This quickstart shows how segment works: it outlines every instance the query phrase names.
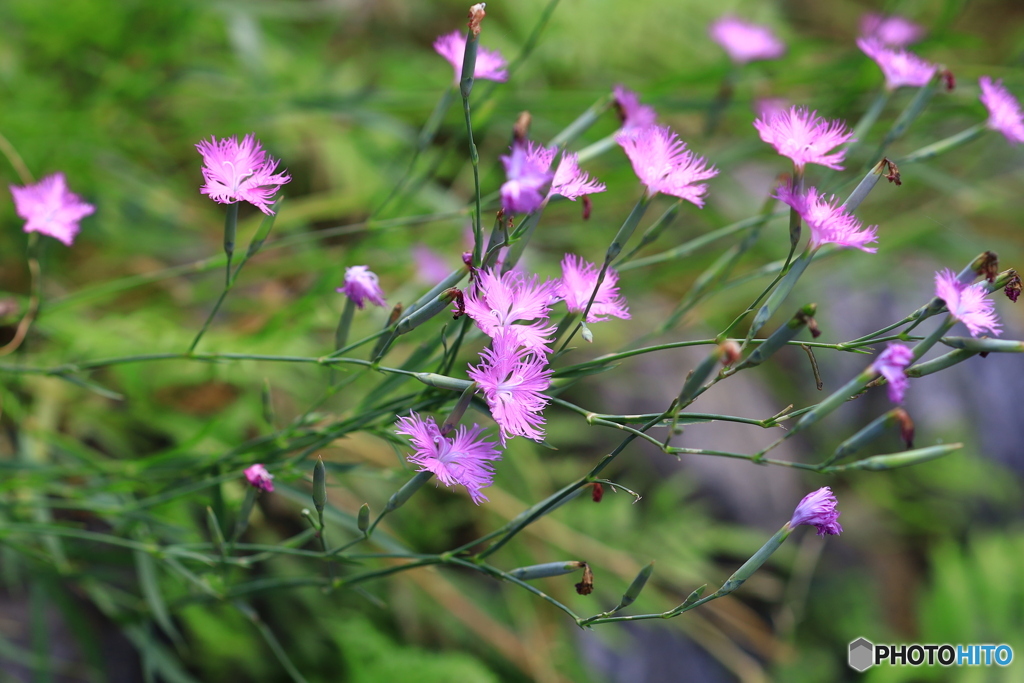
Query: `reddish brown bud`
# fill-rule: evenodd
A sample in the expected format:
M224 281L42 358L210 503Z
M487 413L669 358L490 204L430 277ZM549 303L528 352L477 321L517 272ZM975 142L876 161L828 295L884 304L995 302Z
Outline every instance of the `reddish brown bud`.
M909 450L913 447L914 433L915 427L913 421L907 412L902 408L898 408L893 410L893 415L900 430L901 438Z
M576 592L580 595L588 595L593 592L594 584L594 580L593 573L588 564L584 563L582 580L578 583L575 584Z
M954 74L948 69L943 69L939 74L945 85L947 91L953 91L956 86L956 80Z
M388 322L388 326L395 324L398 320L404 308L403 304L400 302L394 306L389 316Z
M480 24L486 15L485 10L486 3L479 3L470 7L469 12L469 19L468 26L471 33L475 36L479 36L481 29Z
M604 492L602 484L598 482L593 483L592 496L592 500L596 503L600 503L603 498L603 494Z
M802 311L797 313L797 317L803 319L812 335L812 338L816 338L820 337L821 333L817 323L814 317Z
M582 220L588 220L590 217L592 209L592 202L588 194L582 197Z
M1022 290L1022 281L1018 275L1014 274L1007 283L1004 289L1004 294L1014 303L1016 303Z
M528 111L524 111L519 114L513 128L513 137L516 142L521 143L525 143L528 138L529 130L532 120L532 115Z
M722 358L721 362L723 366L730 366L740 359L742 351L738 343L733 340L727 340L718 346L722 353Z

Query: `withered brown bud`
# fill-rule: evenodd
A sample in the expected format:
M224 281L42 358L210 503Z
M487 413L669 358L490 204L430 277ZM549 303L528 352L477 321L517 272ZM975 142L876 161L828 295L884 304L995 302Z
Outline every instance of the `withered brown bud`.
M1017 275L1015 273L1007 283L1004 289L1004 294L1014 303L1016 303L1022 290L1022 283L1021 278Z
M582 220L588 220L590 217L592 209L592 202L588 194L582 197Z
M901 438L909 450L913 447L914 433L915 427L913 421L907 412L901 408L897 408L892 412L900 431Z
M481 29L480 24L486 15L485 11L486 3L478 3L470 7L469 12L469 19L468 26L470 31L475 36L479 36Z
M598 503L603 499L603 495L604 491L602 484L596 481L593 485L592 494L592 498L593 502Z
M532 120L532 117L529 111L523 111L518 116L513 128L513 137L516 142L523 143L528 139L529 131Z
M887 158L883 158L882 163L886 172L886 179L897 186L901 186L901 176L897 165Z
M998 258L997 254L991 251L986 251L977 257L972 264L972 268L977 275L983 275L987 281L994 282L999 273L998 264Z
M953 91L956 86L956 80L954 74L948 69L944 69L939 73L940 77L943 81L947 91Z
M448 289L444 294L444 296L451 296L456 308L452 310L453 315L453 320L456 320L465 314L465 300L463 291L455 287Z
M797 313L797 317L803 320L806 324L808 329L812 334L812 338L816 338L820 337L821 333L817 323L814 317L802 311Z
M723 366L730 366L740 359L741 353L741 348L738 343L733 340L727 340L718 346L722 353L722 357L721 362Z
M594 580L593 573L588 564L584 563L582 580L578 583L575 584L576 592L580 595L588 595L593 592L594 584Z

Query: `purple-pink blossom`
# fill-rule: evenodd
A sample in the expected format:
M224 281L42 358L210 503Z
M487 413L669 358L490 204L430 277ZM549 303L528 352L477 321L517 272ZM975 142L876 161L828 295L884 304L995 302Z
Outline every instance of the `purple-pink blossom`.
M38 182L23 187L12 185L10 187L17 215L26 220L23 230L27 233L36 232L55 238L67 246L72 246L75 237L80 230L79 221L94 212L96 207L83 201L80 197L69 190L64 173L58 172L45 177Z
M532 213L542 206L548 194L554 175L549 169L551 158L547 159L546 164L539 154L530 155L530 146L524 142L517 141L512 144L510 155L500 157L505 168L507 180L501 187L502 206L506 213Z
M949 313L957 320L964 323L973 337L977 337L986 331L999 336L1001 327L994 309L994 302L990 299L983 283L963 284L949 268L935 274L935 296L944 301Z
M794 107L787 110L767 114L755 120L753 124L758 131L762 140L772 145L780 155L790 158L798 169L803 169L806 164L813 163L837 170L843 170L841 164L845 155L845 151L830 152L836 147L852 140L852 132L847 129L844 120L828 120L818 116L816 111L810 111L805 107Z
M687 200L700 207L705 203L703 197L707 190L707 185L698 183L717 175L718 171L713 167L708 168L706 159L688 150L685 143L669 127L657 125L630 132L619 131L615 138L625 151L637 176L646 187L649 196L661 193Z
M710 24L708 32L710 37L726 51L732 61L737 64L744 64L755 61L775 59L781 57L785 52L785 46L775 35L769 27L748 22L733 16L724 16Z
M890 401L896 404L902 404L906 390L909 385L909 380L905 374L905 370L913 360L914 353L912 349L901 343L890 343L871 366L885 378L888 388L888 394Z
M366 300L378 306L386 306L385 297L380 287L378 277L365 264L346 268L344 279L344 285L335 291L344 293L358 308L362 309Z
M825 486L807 495L799 502L789 523L791 528L804 524L816 526L818 536L831 535L839 535L843 530L837 520L841 513L836 510L837 501L830 488Z
M887 89L891 91L901 87L921 87L927 84L938 70L937 66L904 49L887 47L878 40L871 38L859 38L856 43L863 52L877 63L884 75Z
M899 48L915 43L922 39L926 30L921 26L901 16L895 15L886 16L878 13L870 12L862 16L860 27L861 37L877 40L885 45Z
M454 82L457 86L461 79L467 39L467 34L458 30L438 37L433 44L435 51L450 63L454 71ZM474 79L482 79L503 82L507 80L507 62L498 51L478 47L476 61L474 69Z
M979 80L981 91L980 100L989 111L988 127L1003 134L1011 144L1016 145L1024 141L1024 118L1019 101L1003 86L1001 80L994 81L987 76L982 76Z
M476 505L488 500L481 490L491 485L493 480L493 461L501 459L500 453L495 447L495 442L484 440L481 436L483 429L475 424L470 429L461 424L451 437L443 436L433 418L423 419L413 411L410 416L398 418L396 433L409 436L415 451L407 457L409 462L419 467L420 472L428 471L434 474L441 483L450 488L457 484L465 487Z
M543 326L549 315L551 304L557 299L556 290L557 283L552 281L540 282L536 275L528 277L521 272L511 271L499 276L491 269L479 273L478 286L465 292L465 312L475 321L478 327L490 337L495 338L503 332L529 350L540 355L546 354L555 326Z
M208 141L204 140L195 145L203 158L202 172L206 183L200 191L219 203L249 202L268 215L275 213L270 207L276 194L282 185L290 182L291 177L285 173L275 173L279 161L270 156L252 134L247 134L240 143L235 136L220 140L213 137Z
M578 167L578 154L564 151L554 173L550 188L544 200L556 195L560 195L574 201L581 196L606 191L606 185L592 178ZM548 148L531 141L527 143L527 161L535 168L550 168L557 148Z
M272 492L274 488L272 481L275 476L270 474L262 464L257 463L249 467L244 470L244 475L250 485L257 489L268 492Z
M491 347L481 351L481 363L477 366L470 366L467 373L482 389L491 414L500 427L502 444L515 435L539 441L544 439L544 419L542 412L550 400L542 392L549 388L552 370L545 370L546 358L524 347L515 336L504 331L493 337Z
M656 124L657 114L653 107L641 104L637 93L629 90L620 85L616 85L613 90L615 105L622 123L620 131L626 133L641 129Z
M777 190L775 197L792 207L803 219L810 229L809 248L815 249L825 244L834 244L841 247L850 247L857 248L869 253L877 252L877 248L866 246L877 241L876 226L862 227L862 222L840 206L837 197L827 198L813 187L809 187L803 194L798 192L786 183Z
M563 274L558 287L558 296L564 300L569 311L578 314L584 311L597 284L600 268L595 264L588 262L573 254L565 254L561 264ZM588 323L603 321L612 316L622 319L630 319L627 302L620 294L617 286L618 273L609 267L600 286L586 319Z

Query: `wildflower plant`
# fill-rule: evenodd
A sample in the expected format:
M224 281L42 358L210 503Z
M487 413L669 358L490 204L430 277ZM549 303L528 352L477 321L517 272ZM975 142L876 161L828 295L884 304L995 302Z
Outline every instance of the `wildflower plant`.
M736 156L722 152L727 142L659 124L657 112L636 94L610 82L595 103L545 144L529 140L529 116L515 126L497 116L474 122L502 82L515 81L514 64L479 46L487 12L483 3L471 6L466 27L437 39L434 47L455 70L455 83L421 129L406 172L395 173L386 200L366 209L365 232L437 221L423 217L383 218L384 209L435 197L438 168L418 169L418 158L450 143L435 139L450 103L463 102L459 128L445 136L469 164L448 183L462 202L448 218L471 223L472 243L466 254L457 235L442 255L425 246L428 230L407 237L402 249L362 251L346 242L330 256L332 266L300 283L310 294L288 314L315 307L315 325L297 330L282 349L247 331L242 349L201 351L198 346L246 265L262 248L300 245L295 231L267 243L275 219L290 216L284 196L291 178L253 135L200 141L194 170L201 195L225 206L225 285L190 343L135 354L86 356L30 333L31 314L12 351L28 339L26 351L0 365L0 374L14 382L35 375L119 402L118 368L173 363L180 367L261 369L299 366L309 371L283 401L264 374L250 397L262 407L262 423L231 443L211 443L201 425L194 440L124 469L96 465L88 442L64 448L88 465L73 483L89 493L81 515L96 515L94 531L52 511L79 509L64 480L5 499L0 545L15 554L52 559L71 578L91 542L128 548L138 566L139 584L112 585L110 602L92 590L110 578L92 577L81 591L146 639L152 626L171 643L181 642L172 616L194 605L219 604L247 616L293 680L303 680L285 647L247 601L266 592L308 589L361 595L386 578L431 567L454 570L445 581L495 580L502 590L528 592L542 607L580 627L674 618L739 590L801 524L843 544L837 506L848 486L951 454L962 447L924 428L916 436L929 444L913 448L914 381L988 353L1021 352L1024 342L989 338L1003 331L998 312L1021 290L1018 275L987 252L958 272L947 268L917 286L922 305L900 320L872 320L873 332L845 341L815 318L821 310L837 316L820 262L830 258L832 270L888 258L889 219L867 227L857 211L884 192L895 193L917 165L968 144L989 129L1018 142L1024 138L1019 104L1000 83L983 77L974 127L893 159L891 147L920 117L929 99L915 96L884 135L873 130L885 107L837 112L801 104L748 117L735 135L785 178L753 196L754 214L696 235L674 230L673 221L717 221ZM712 592L674 577L651 583L654 559L626 549L615 568L582 556L601 544L577 543L571 556L521 564L552 513L581 516L609 490L635 494L622 482L642 467L638 444L677 458L721 457L800 471L811 489L777 531ZM699 401L712 387L774 361L791 346L811 358L805 374L818 378L816 354L851 354L859 368L817 400L763 417L706 412ZM58 175L11 190L26 231L45 233L72 245L79 219L93 211ZM660 364L671 395L649 394L655 408L606 413L597 383L630 377L629 362L685 346L702 350L691 365ZM816 460L782 458L779 447L798 435L834 433L829 417L866 392L896 402ZM917 65L900 46L919 35L905 26L885 27L879 19L866 28L861 47L879 62L915 70L914 78L886 75L885 100L898 86L933 94L938 67ZM730 17L710 29L736 64L783 57L786 48L769 32ZM714 443L682 448L673 440L681 426L696 422L731 423L776 437L754 452L723 451ZM548 208L564 199L585 202L604 192L585 224L586 240L568 251ZM656 315L638 285L660 266L671 269L673 305ZM555 422L602 429L597 456L582 457ZM411 528L428 516L443 520L455 508L469 517L456 536L418 534ZM154 522L152 509L175 504L175 517L204 520L186 535ZM241 202L253 205L249 247L236 264L233 259ZM756 290L736 307L719 298L713 315L702 304L745 282ZM689 267L696 251L727 241L731 244L700 273ZM528 490L524 501L506 490L512 480L555 482L552 490ZM263 311L257 305L225 325L250 330ZM897 452L875 441L896 426L908 447ZM153 587L157 568L176 582L170 600ZM707 327L727 316L712 338L696 338L697 318ZM178 467L180 450L202 451L191 470ZM580 142L600 124L615 132L587 146ZM297 208L289 226L308 222L309 205ZM524 452L544 471L523 475ZM877 142L877 154L866 159L858 144ZM271 515L288 515L291 525L264 524ZM27 462L20 476L34 476L40 463ZM562 576L579 573L575 594ZM948 334L960 322L971 337ZM779 93L799 103L807 92ZM101 479L118 494L92 488ZM707 118L722 116L709 99ZM812 290L816 301L795 300ZM634 208L617 211L622 197ZM360 456L343 464L341 452Z

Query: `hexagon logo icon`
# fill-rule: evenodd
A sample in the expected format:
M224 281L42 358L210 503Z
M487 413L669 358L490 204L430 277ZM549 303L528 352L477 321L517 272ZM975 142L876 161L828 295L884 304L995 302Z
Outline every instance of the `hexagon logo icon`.
M849 644L848 665L855 670L862 673L873 665L873 656L874 644L862 637L853 641Z

